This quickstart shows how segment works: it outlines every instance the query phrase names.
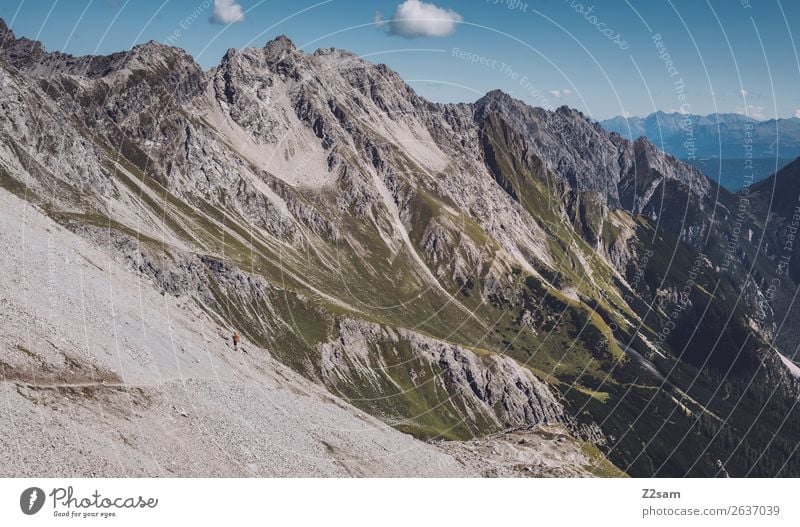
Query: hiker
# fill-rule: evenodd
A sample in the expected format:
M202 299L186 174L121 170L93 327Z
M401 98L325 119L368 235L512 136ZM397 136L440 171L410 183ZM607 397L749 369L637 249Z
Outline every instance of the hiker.
M238 351L238 346L240 342L241 338L240 334L236 331L233 335L233 341L234 349Z

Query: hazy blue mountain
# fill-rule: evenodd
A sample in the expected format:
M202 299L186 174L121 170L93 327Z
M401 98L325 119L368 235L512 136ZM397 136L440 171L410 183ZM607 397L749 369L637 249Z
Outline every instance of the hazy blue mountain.
M633 139L644 136L668 153L698 167L708 176L730 190L738 190L747 184L759 181L771 175L800 155L800 119L795 118L761 121L739 114L720 113L705 116L675 113L656 112L644 117L615 117L599 123L608 131L617 133L626 138ZM752 169L744 162L751 152L753 158Z

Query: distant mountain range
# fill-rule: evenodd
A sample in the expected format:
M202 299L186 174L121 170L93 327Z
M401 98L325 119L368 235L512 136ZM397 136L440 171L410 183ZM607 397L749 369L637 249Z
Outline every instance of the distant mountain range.
M675 113L656 112L644 117L616 117L599 122L607 131L617 133L626 138L633 139L644 136L668 153L698 167L708 176L730 190L738 190L747 184L759 181L771 175L800 155L800 119L794 118L760 121L740 114L720 113L705 116ZM752 154L752 176L748 165L745 161Z

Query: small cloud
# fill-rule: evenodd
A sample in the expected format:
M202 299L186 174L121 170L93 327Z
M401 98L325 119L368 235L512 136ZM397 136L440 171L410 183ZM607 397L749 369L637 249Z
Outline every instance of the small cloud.
M794 113L794 117L799 118L800 118L800 109L795 109Z
M741 89L740 92L739 92L742 97L747 97L749 93L748 90L744 89Z
M755 105L748 105L745 107L736 107L736 113L744 115L748 115L747 116L757 120L765 120L767 117L763 106Z
M235 3L235 0L214 0L214 9L213 14L210 20L213 23L221 24L225 25L244 21L244 15L241 5Z
M554 90L550 90L548 93L555 98L558 98L565 97L573 94L572 90L565 88L565 89L558 90L558 89Z
M384 20L381 13L376 13L374 21L376 26L380 28L387 25L389 34L406 38L427 37L444 37L452 35L456 30L458 24L463 20L462 16L451 9L443 9L433 4L418 0L406 0L398 5L393 16L390 20Z

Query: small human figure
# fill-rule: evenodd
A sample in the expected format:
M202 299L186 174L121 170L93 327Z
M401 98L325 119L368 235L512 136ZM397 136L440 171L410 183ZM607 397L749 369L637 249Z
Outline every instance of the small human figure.
M233 339L234 349L237 350L238 350L238 346L240 342L241 338L240 334L237 332L236 331L233 335Z

